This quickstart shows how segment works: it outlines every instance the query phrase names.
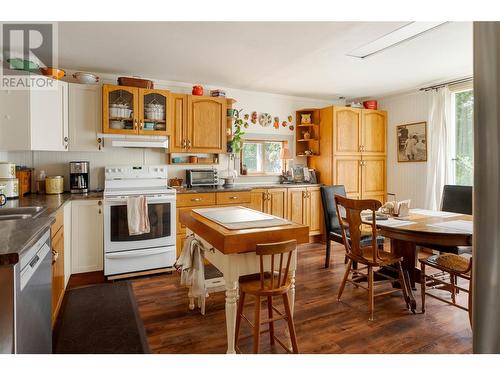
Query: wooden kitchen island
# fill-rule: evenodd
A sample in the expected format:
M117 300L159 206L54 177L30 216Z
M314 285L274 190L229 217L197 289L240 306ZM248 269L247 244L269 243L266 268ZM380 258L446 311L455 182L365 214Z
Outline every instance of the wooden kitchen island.
M230 229L193 211L180 212L179 221L187 227L187 235L193 234L205 247L205 258L222 272L224 276L226 292L225 305L227 336L227 353L235 353L235 330L238 290L238 281L240 276L257 273L259 272L259 257L255 254L256 244L279 242L295 239L298 244L309 242L309 226L293 223L282 225L241 229ZM295 274L297 257L296 252L290 267L292 279L292 286L290 292L290 301L292 313L295 299ZM218 210L225 210L224 207Z

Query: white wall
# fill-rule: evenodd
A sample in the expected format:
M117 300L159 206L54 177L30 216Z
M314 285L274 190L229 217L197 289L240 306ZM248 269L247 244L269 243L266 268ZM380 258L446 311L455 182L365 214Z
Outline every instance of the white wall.
M149 149L113 148L107 147L103 152L32 152L28 151L4 152L0 151L0 160L5 160L35 168L36 172L43 169L49 175L63 175L65 179L65 189L69 188L68 183L69 179L68 164L71 161L83 160L90 161L91 169L91 189L102 189L104 184L104 174L103 167L107 165L146 164L165 164L166 160L165 152L161 150ZM234 98L237 102L234 107L238 109L243 109L243 113L249 113L253 111L270 113L273 117L278 116L282 122L290 115L294 116L292 123L295 125L295 111L302 108L313 107L322 107L334 104L343 104L338 102L288 96L268 93L227 88L222 88L226 91L227 97ZM274 139L293 140L294 132L281 126L276 130L272 125L266 128L251 123L249 128L245 130L247 137L266 135ZM179 93L191 93L193 84L153 79L155 83L155 88L168 90ZM259 181L276 182L278 178L274 177L257 178L253 177L240 177L237 182L244 183L254 183ZM184 178L186 166L173 166L169 166L169 177L177 177ZM96 73L101 77L100 82L116 84L117 75ZM225 155L221 155L218 167L220 170L227 169L227 159ZM221 88L208 85L204 85L206 95L210 89ZM305 158L298 158L297 163L306 164ZM67 77L71 77L73 71L67 71ZM203 166L200 168L211 168L211 166ZM295 142L290 142L292 149Z
M396 200L411 199L412 203L412 207L425 207L427 162L407 162L399 163L397 160L397 151L396 126L402 124L427 121L428 115L428 100L425 92L418 91L380 99L379 100L379 108L388 111L388 126L387 143L388 147L387 158L387 184L388 192L396 193Z

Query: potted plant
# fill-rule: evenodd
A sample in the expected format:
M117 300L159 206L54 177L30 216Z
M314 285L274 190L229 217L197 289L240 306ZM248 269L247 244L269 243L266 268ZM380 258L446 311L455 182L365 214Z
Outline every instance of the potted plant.
M242 131L242 127L248 127L248 122L247 122L240 118L240 114L242 110L234 111L234 131L232 139L229 144L230 148L229 152L233 154L238 154L241 150L242 137L245 133Z

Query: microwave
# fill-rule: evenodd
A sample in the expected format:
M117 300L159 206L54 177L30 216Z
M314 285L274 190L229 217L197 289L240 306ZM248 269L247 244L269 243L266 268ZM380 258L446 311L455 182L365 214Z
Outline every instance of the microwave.
M186 183L188 188L199 186L216 186L219 184L218 171L217 169L187 169L186 172Z

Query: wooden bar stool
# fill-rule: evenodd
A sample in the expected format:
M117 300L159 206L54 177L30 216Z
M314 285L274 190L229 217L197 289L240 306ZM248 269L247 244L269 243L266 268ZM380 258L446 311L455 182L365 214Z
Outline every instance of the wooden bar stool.
M240 292L235 331L235 345L237 350L241 352L238 347L239 335L240 327L242 318L246 320L254 330L253 347L253 352L258 354L260 342L260 324L269 324L269 330L271 346L277 341L287 352L298 354L298 349L293 319L288 295L291 285L291 278L289 274L290 263L298 245L296 239L284 242L264 244L258 244L256 247L256 253L260 258L260 273L246 276L239 277L239 288ZM287 320L291 340L292 350L283 343L279 338L274 335L274 321L281 319ZM247 294L255 296L254 320L253 324L243 313L245 298ZM267 297L268 319L261 320L261 297ZM283 313L273 306L273 297L282 296L285 312ZM264 257L271 258L269 263L264 261ZM265 264L270 264L268 270L265 269ZM278 316L273 316L275 312Z
M471 321L472 293L472 289L470 285L472 268L472 257L469 258L451 253L446 253L439 255L433 255L425 259L420 259L421 269L421 288L422 312L425 312L425 297L429 296L451 305L455 306L469 312L469 321ZM451 294L451 301L447 300L429 292L428 289L441 289L448 290ZM457 291L463 291L468 293L468 299L467 306L463 306L457 303L456 298ZM449 282L443 277L441 273L437 274L426 274L426 266L431 267L445 273L449 274ZM469 281L469 290L456 284L458 277Z

